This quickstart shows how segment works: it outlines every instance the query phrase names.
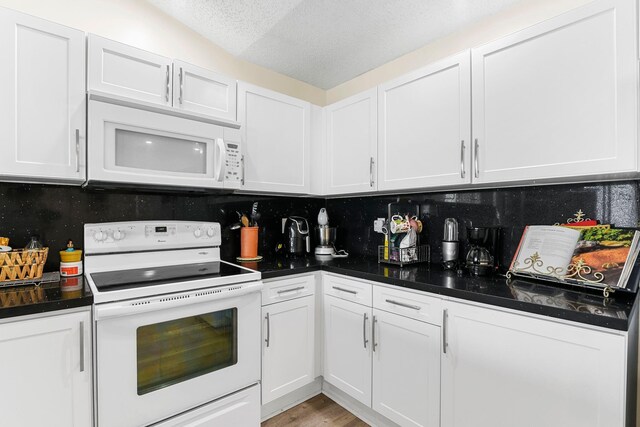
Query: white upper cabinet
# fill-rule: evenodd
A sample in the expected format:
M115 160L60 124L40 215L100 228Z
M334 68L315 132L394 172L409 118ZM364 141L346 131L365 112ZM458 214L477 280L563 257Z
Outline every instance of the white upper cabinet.
M82 183L86 177L85 152L86 105L85 96L85 49L84 32L0 7L0 56L3 62L0 72L0 125L3 135L0 159L0 175L8 180L71 183Z
M628 0L599 0L476 49L472 50L473 86L474 182L483 183L581 176L635 171L637 167L637 101L636 2Z
M310 173L309 169L310 155L310 116L311 106L308 102L243 82L238 82L238 120L241 124L243 138L244 168L244 179L243 190L282 193L305 194L310 191Z
M88 38L88 89L109 93L151 103L172 106L172 92L171 81L172 59L143 50L131 46L90 34Z
M236 121L236 80L218 73L176 60L173 63L173 105L178 108L189 111Z
M325 108L326 119L327 169L327 194L337 194L371 192L376 190L377 142L377 89L370 90L331 105Z
M395 80L378 86L378 160L378 190L397 190L469 183L470 135L471 130L470 117L470 57L468 50Z

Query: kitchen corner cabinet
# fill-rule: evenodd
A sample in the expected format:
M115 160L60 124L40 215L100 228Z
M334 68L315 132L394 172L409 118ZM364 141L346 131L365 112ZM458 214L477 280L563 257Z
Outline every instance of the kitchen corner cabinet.
M327 194L362 193L376 191L377 145L377 89L370 90L331 105L325 107L326 120L327 168Z
M469 50L458 54L392 81L383 84L378 87L378 189L383 191L466 184L471 182L470 164L471 130L471 95L470 56Z
M638 78L636 24L636 2L627 0L597 0L582 7L472 50L474 155L473 162L474 183L485 183L583 176L637 171L637 160Z
M262 401L263 405L298 389L315 380L315 276L303 276L299 277L284 279L266 283L263 292L263 300L262 315L263 323L262 368Z
M2 387L0 387L0 407L2 407L2 424L8 426L92 426L92 387L91 322L90 310L86 311L52 315L24 320L16 319L0 324L0 364L4 367L2 375Z
M275 193L306 194L310 192L310 121L311 103L243 82L238 82L238 121L241 123L244 177L242 191L261 191Z
M446 302L445 341L446 350L442 358L442 427L487 427L525 425L537 426L590 427L631 426L628 420L625 424L627 339L624 334L593 329L463 303Z
M0 156L0 177L7 180L61 183L82 183L86 177L85 151L86 116L85 99L85 37L83 32L8 9L0 8L0 56L4 60L0 72L0 127L3 133L2 152Z

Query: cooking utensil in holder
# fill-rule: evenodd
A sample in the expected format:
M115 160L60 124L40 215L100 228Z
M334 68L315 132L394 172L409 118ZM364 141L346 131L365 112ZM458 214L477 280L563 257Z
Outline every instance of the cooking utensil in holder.
M48 253L48 248L24 250L23 249L0 253L0 281L8 281L32 279L37 279L42 276Z

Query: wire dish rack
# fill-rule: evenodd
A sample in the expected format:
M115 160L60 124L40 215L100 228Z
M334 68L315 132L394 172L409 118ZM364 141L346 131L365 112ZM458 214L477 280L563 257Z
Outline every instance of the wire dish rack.
M401 267L412 264L421 263L430 263L430 247L428 244L424 244L408 248L399 248L386 246L382 245L378 246L378 262L396 265Z

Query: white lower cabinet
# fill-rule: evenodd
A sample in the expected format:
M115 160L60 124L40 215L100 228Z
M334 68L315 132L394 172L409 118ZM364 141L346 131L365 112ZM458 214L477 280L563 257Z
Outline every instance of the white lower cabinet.
M52 427L85 426L92 426L92 388L91 323L90 310L12 321L0 324L0 366L4 367L2 375L2 382L4 386L0 388L0 407L3 416L0 424L8 426L48 426Z
M371 363L372 359L371 344L371 332L372 308L325 294L324 299L324 380L331 384L365 405L371 407Z
M440 327L383 311L374 309L373 314L374 339L373 344L373 401L372 408L379 413L402 426L438 427L440 419Z
M263 306L262 311L263 326L262 365L262 401L263 405L298 389L314 381L315 375L315 298L314 294L301 297L296 297L302 290L309 289L309 283L314 284L314 276L308 276L303 278L293 279L286 279L266 284L263 296L270 294L276 294L285 299L288 295L291 299Z
M502 311L460 303L449 302L446 306L446 351L442 359L442 427L496 427L519 426L574 427L609 427L630 425L628 419L625 425L626 385L626 338L625 334L597 330Z

